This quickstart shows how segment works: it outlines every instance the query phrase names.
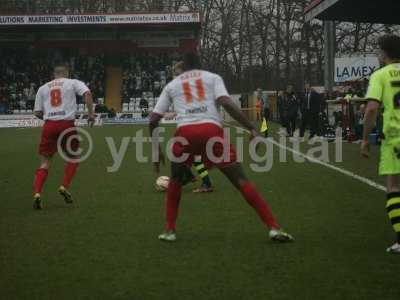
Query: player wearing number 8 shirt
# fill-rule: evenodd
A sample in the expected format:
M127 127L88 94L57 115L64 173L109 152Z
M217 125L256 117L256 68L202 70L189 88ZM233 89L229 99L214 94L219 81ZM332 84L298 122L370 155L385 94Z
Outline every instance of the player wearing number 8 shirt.
M200 59L196 54L187 54L183 61L184 73L179 76L167 85L163 91L150 118L150 129L154 145L158 143L154 130L159 126L159 122L164 114L173 103L177 116L178 127L175 134L176 140L172 147L172 151L177 160L171 161L171 179L167 190L166 209L166 231L158 237L162 241L176 241L175 229L181 195L183 176L187 167L191 166L196 156L201 156L203 163L209 168L215 166L222 172L241 193L251 207L253 207L266 227L269 228L269 236L271 240L281 242L288 242L293 240L292 236L281 229L264 198L259 194L255 186L248 180L236 158L236 152L233 146L226 148L226 141L217 105L223 106L228 113L244 127L250 131L253 137L259 136L258 132L231 99L220 76L201 70ZM159 163L155 162L156 172L159 172ZM163 155L160 149L160 161L164 160ZM225 157L222 161L217 158Z
M390 220L397 235L397 243L387 249L388 252L400 254L400 184L399 180L400 170L400 37L391 35L380 38L379 43L380 50L379 53L380 59L386 66L374 73L371 77L368 92L366 97L369 102L366 110L364 124L364 135L361 150L363 156L369 157L369 150L368 137L374 126L380 105L384 108L383 119L383 130L384 136L381 148L381 156L379 170L380 175L387 176L387 203L386 207Z
M51 159L58 150L58 146L62 146L60 150L64 152L65 156L69 158L65 168L63 182L59 189L60 194L66 203L72 203L72 197L68 189L75 174L78 168L77 155L77 151L79 147L79 141L76 136L77 134L75 127L75 117L77 110L76 95L83 96L87 105L89 114L88 122L91 127L94 123L93 106L93 101L91 93L88 87L81 81L72 79L68 79L69 71L66 65L60 64L55 66L54 73L55 79L39 88L36 97L34 113L37 117L45 121L42 131L39 152L41 159L40 167L35 171L34 188L34 209L42 209L41 192L48 175Z

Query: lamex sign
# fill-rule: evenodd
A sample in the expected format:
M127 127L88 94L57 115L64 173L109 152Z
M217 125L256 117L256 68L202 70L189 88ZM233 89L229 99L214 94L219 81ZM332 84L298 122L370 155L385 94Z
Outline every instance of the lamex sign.
M0 16L0 26L33 25L101 25L124 24L158 24L181 23L200 23L200 17L199 13L163 13L161 14L130 14L98 15L30 15L20 16L17 15L13 16Z
M350 57L341 57L335 59L335 82L339 83L343 82L348 81L358 80L364 78L369 78L372 74L374 72L380 68L380 64L378 58L375 56L354 56Z

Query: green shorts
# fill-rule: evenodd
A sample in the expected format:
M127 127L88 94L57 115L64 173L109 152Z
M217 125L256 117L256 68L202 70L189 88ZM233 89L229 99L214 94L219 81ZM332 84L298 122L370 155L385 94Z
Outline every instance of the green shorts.
M379 170L379 174L383 176L386 175L395 175L400 174L400 145L392 143L386 140L385 139L382 143L381 148L381 153Z

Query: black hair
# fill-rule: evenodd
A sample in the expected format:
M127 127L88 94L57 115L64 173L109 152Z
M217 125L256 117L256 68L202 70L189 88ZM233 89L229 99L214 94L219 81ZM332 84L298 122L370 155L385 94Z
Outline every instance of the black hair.
M200 56L196 53L186 53L184 56L183 60L184 62L184 70L187 71L193 70L196 69L201 69L201 61Z
M385 35L380 38L378 42L380 49L384 51L389 58L395 60L400 60L400 37L395 35Z
M62 67L68 70L69 70L69 66L68 63L67 63L63 61L58 61L54 63L53 67L54 71L56 68Z

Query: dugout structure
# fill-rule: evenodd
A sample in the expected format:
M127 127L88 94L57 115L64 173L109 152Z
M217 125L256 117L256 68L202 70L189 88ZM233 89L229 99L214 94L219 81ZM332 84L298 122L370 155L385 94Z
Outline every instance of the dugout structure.
M400 24L400 20L396 12L400 11L400 1L396 0L383 0L377 1L355 0L313 0L306 9L306 20L310 21L315 18L326 21L357 22L391 24Z

